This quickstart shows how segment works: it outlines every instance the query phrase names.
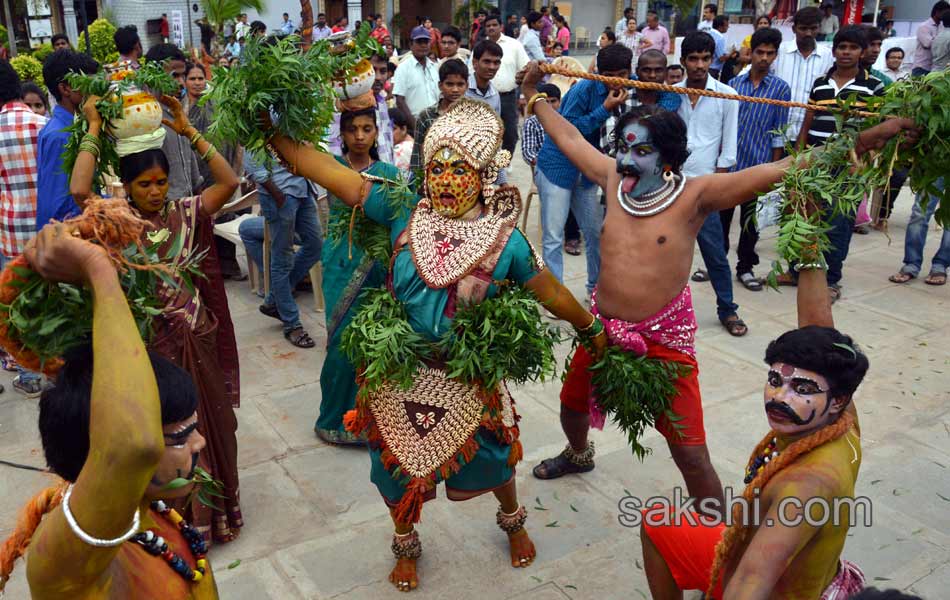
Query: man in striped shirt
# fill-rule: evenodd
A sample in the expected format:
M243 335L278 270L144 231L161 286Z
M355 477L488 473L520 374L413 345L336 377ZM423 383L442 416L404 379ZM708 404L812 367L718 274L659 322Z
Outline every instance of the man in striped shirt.
M867 105L867 97L884 95L884 84L860 66L860 59L868 44L867 37L861 26L849 26L839 30L834 39L833 48L835 63L825 76L819 77L813 86L808 102L820 106L835 106L841 100L849 100L853 109L860 110ZM854 226L854 216L841 214L831 219L831 230L827 232L831 247L825 253L824 258L828 266L827 279L833 302L841 296L840 283L843 265L848 253ZM809 110L806 114L798 140L799 147L823 145L830 137L838 133L836 116L830 112L817 112ZM788 274L783 274L779 283L789 283ZM857 125L853 120L846 123L845 127Z
M788 121L788 108L766 104L757 104L744 102L739 105L737 148L737 163L729 170L733 172L760 164L781 160L783 152L784 140L782 132ZM782 41L782 34L774 28L766 28L755 31L751 39L751 70L730 80L729 85L740 95L786 101L791 98L790 85L770 72L770 67L775 60ZM760 262L755 247L759 237L755 224L750 220L756 209L756 198L751 198L740 206L740 234L737 250L738 261L736 268L737 279L749 290L762 291L762 282L753 275L753 267ZM729 247L729 232L735 210L733 206L720 212L726 251Z

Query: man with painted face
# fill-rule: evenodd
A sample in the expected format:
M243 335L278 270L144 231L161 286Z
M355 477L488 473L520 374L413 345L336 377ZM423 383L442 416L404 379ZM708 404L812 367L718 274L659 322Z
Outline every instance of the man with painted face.
M190 374L158 355L147 353L113 265L102 247L71 235L67 224L52 224L43 229L24 252L31 268L50 281L83 285L93 291L92 342L69 350L55 386L44 392L39 405L39 429L48 466L64 481L39 493L26 507L18 525L0 551L0 592L9 578L16 559L28 551L26 576L33 599L84 598L124 599L129 598L210 599L219 597L200 533L163 504L189 495L194 484L168 489L170 481L193 478L197 456L206 444L198 429L198 396Z
M753 449L744 477L743 504L733 506L733 524L712 524L690 513L675 523L666 509L647 507L642 513L641 539L645 569L653 599L683 598L683 590L700 589L711 598L847 598L863 589L864 577L859 567L841 558L852 516L851 501L861 460L860 430L852 397L868 369L868 360L852 339L834 328L826 279L821 269L803 269L798 287L798 329L789 331L770 343L765 353L766 375L763 404L770 431Z
M276 133L271 140L272 147L299 172L322 186L348 206L361 207L364 215L385 228L393 247L388 288L406 310L406 326L427 341L445 340L445 332L453 332L456 308L495 298L502 280L530 289L551 312L571 323L599 355L607 341L599 324L547 270L522 233L515 226L521 206L517 188L493 185L499 170L507 166L511 156L502 148L502 121L486 104L462 98L431 125L423 146L424 194L414 209L391 200L387 182L353 171L325 154ZM408 591L419 585L415 566L422 549L413 524L419 521L423 501L434 496L436 483L445 481L448 498L461 501L492 490L500 505L496 523L508 534L512 567L526 567L535 559L535 548L523 527L527 511L518 503L513 468L520 459L521 448L510 396L502 386L490 390L447 377L441 357L415 371L411 389L403 393L388 382L380 391L364 390L366 396L345 419L349 432L368 435L372 467L371 478L390 508L396 531L392 546L397 562L389 579L399 590ZM394 381L395 373L387 373L386 381Z
M616 161L606 156L583 138L582 134L535 93L543 74L535 62L521 75L523 88L551 141L588 177L607 192L607 213L601 238L602 274L590 309L604 320L611 343L633 353L685 365L689 371L675 380L677 395L671 399L671 410L679 417L674 424L659 414L656 427L663 433L692 498L722 499L722 487L708 456L694 347L696 324L687 283L697 235L708 214L740 205L743 201L769 190L781 180L792 159L761 165L733 173L718 173L690 178L680 174L687 157L685 125L679 115L651 107L639 107L625 114L618 124ZM592 396L589 354L581 347L575 353L561 395L561 422L569 443L559 456L544 461L533 471L537 477L546 479L593 470L594 447L588 440L589 427L604 421ZM891 120L859 135L858 156L882 144L902 130L913 131L911 120Z

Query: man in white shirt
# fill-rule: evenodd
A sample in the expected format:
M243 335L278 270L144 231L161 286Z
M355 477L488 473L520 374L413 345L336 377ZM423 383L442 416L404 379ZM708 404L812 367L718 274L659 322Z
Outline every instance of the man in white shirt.
M520 93L515 80L517 73L523 69L530 61L526 51L520 42L502 33L501 15L494 13L488 16L483 25L486 29L487 38L498 45L503 51L500 67L493 80L494 86L500 95L501 103L501 115L504 125L504 134L502 147L513 154L518 140L518 98Z
M687 125L688 147L690 154L682 169L683 177L690 178L716 172L723 173L736 164L739 102L706 97L688 96L680 104L678 113ZM717 312L719 320L730 334L737 337L744 336L749 328L737 315L738 305L734 302L731 275L719 213L713 210L706 218L699 232L697 240L707 271L697 270L692 281L711 281L717 297ZM715 51L715 43L709 34L697 31L686 35L681 46L681 60L687 76L677 87L706 89L727 94L735 94L735 90L711 77L709 71Z
M820 34L823 41L832 41L840 26L839 21L837 16L833 14L833 8L831 4L824 4L822 8L824 15L820 23Z
M331 28L327 26L326 13L320 13L317 18L317 21L313 29L312 37L313 43L328 37L332 34Z
M932 69L932 43L941 30L941 15L950 9L950 5L947 1L941 0L933 5L930 19L919 24L916 30L917 45L915 51L912 75L918 77L928 74Z
M234 34L236 39L240 40L244 38L250 30L250 26L247 22L247 13L243 13L238 16L238 20L234 28Z
M811 90L816 79L826 74L834 62L831 50L823 46L817 45L816 38L820 27L821 13L817 7L806 7L796 12L793 18L793 31L797 37L794 43L784 42L778 52L778 57L773 65L773 73L790 85L791 91L791 101L801 103L807 103ZM790 108L789 113L789 123L786 133L786 140L794 143L798 136L806 111L801 108Z
M542 14L536 11L532 11L528 16L527 22L528 28L524 43L525 50L530 59L542 62L546 60L540 38L540 32L543 26Z
M283 19L279 29L282 35L289 35L294 33L294 27L293 22L289 19L289 14L285 12L282 16Z
M886 52L885 59L886 66L882 73L895 82L910 76L910 70L903 65L905 54L904 50L900 47L892 47Z
M717 4L706 4L703 9L702 20L698 25L696 30L709 32L713 27L713 21L717 15L718 11L718 7Z
M436 103L439 99L439 91L438 86L439 78L437 64L428 58L431 48L431 36L428 30L422 26L416 26L411 32L411 48L412 58L401 61L393 79L393 93L398 108L411 117L413 128L415 123L415 118L426 108Z

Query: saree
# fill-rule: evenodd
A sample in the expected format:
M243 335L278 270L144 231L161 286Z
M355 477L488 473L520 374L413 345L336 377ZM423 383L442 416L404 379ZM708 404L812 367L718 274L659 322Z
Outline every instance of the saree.
M185 237L180 252L172 259L179 264L198 252L207 252L200 264L201 277L194 277L194 294L180 280L175 287L161 282L158 292L167 309L157 319L150 349L158 352L192 375L198 394L198 430L208 443L199 456L199 464L223 484L220 498L215 497L213 509L195 500L183 508L185 515L207 540L221 543L233 540L243 525L239 497L235 406L239 406L240 384L236 342L214 244L211 218L202 213L199 195L168 202L160 213L147 217L156 229L167 228L171 234L159 251L164 255L171 249L179 235Z
M323 290L326 309L327 351L320 376L321 400L315 431L323 439L345 441L354 438L343 426L343 415L355 407L358 389L355 368L338 347L343 333L360 306L359 298L364 289L381 287L385 282L386 269L378 261L368 256L359 245L359 240L353 240L352 249L346 237L335 237L333 232L345 230L339 222L348 223L351 216L351 209L333 195L328 195L329 210L329 224L326 243L323 249ZM394 180L399 177L399 170L392 165L377 160L365 172L372 175ZM336 157L341 164L347 164L343 158Z

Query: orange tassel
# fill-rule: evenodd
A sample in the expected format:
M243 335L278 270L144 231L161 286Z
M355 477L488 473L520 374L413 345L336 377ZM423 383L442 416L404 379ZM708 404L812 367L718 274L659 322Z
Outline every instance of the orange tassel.
M424 502L424 494L429 490L429 485L425 479L413 478L406 487L405 493L395 509L393 515L393 519L398 523L404 524L413 523L418 523L420 519L422 506Z
M522 460L523 456L523 448L521 443L519 440L515 440L511 445L507 464L512 467Z
M345 412L343 419L343 423L346 430L356 435L360 433L359 426L359 415L357 410L353 409Z

